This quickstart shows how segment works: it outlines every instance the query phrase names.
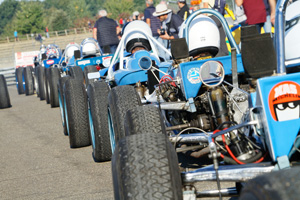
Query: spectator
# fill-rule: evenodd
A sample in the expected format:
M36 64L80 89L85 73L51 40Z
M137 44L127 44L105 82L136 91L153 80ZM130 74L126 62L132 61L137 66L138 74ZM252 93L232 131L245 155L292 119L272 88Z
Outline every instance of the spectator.
M89 30L92 29L90 20L88 20L88 24Z
M246 25L256 25L256 27L259 33L261 33L261 29L266 21L267 14L266 13L266 9L263 0L235 0L235 1L238 7L239 6L243 5L244 10L247 18L246 23Z
M18 41L18 34L16 29L14 32L15 41Z
M159 39L159 33L158 35L157 29L160 29L161 25L160 21L157 17L153 16L153 14L155 11L155 7L153 5L153 0L146 0L146 7L147 7L144 11L144 19L146 23L150 26L152 33L153 37L157 39L158 37Z
M141 14L137 11L134 11L133 14L132 21L137 20L141 20L140 15Z
M171 40L179 37L178 36L178 35L180 27L183 21L183 20L179 15L175 14L172 13L171 9L168 9L167 5L163 4L158 4L156 7L156 11L152 15L158 17L162 24L161 29L158 29L157 32L160 36L161 39L166 40L168 41L167 48L169 48L170 47L169 40Z
M104 10L100 10L99 13L99 17L100 17L96 22L94 26L93 32L93 36L98 42L100 46L104 53L115 53L119 40L117 35L119 30L119 28L117 24L113 19L107 18L107 12Z
M49 37L48 27L45 28L46 36L48 39Z
M122 18L120 18L119 21L120 27L123 28L124 23Z
M267 16L266 18L266 22L265 22L263 27L265 32L267 33L271 32L272 24L274 25L275 23L275 19L276 5L276 1L274 0L264 0L264 2L266 9Z
M177 15L178 15L184 20L186 20L189 15L190 15L189 8L186 3L186 0L178 0L177 3L179 8L179 12L178 10Z

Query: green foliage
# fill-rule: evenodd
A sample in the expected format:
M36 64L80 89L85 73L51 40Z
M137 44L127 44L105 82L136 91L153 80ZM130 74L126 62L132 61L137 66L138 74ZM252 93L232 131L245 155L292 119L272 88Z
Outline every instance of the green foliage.
M69 16L70 16L71 20L71 21L75 21L76 19L80 19L82 18L91 16L89 9L89 5L86 4L85 0L73 0L69 2L67 11Z
M125 14L129 16L132 15L132 14L134 10L134 5L133 0L117 0L111 1L109 0L105 2L104 7L107 11L109 13L109 17L115 19L117 19L120 14Z
M56 9L60 9L66 11L67 11L67 10L69 3L73 0L45 0L43 1L45 9L56 8Z
M13 17L15 13L18 8L19 2L14 0L4 0L0 6L0 11L1 9L0 16L0 35L4 33L4 29L6 25L11 24ZM10 34L12 34L11 32Z
M23 2L24 1L20 2L20 9L18 9L11 23L6 26L4 30L4 31L6 35L11 35L15 29L16 30L17 30L19 35L20 34L27 34L32 33L39 32L43 31L44 27L43 20L43 14L44 10L41 2L37 1Z
M89 6L89 10L91 14L91 16L97 16L98 14L98 12L99 10L104 8L103 6L105 2L105 0L86 0L86 4Z
M48 31L54 31L63 30L69 28L71 21L68 15L65 11L61 10L54 10L51 14L49 19L49 27L47 28L51 29Z

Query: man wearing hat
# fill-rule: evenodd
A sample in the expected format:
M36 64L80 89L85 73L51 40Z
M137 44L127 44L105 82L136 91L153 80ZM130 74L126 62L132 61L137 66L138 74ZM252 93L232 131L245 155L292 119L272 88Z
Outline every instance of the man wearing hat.
M179 8L179 12L178 10L177 15L178 15L184 20L186 20L189 15L190 15L189 8L186 3L186 0L178 0L177 3Z
M158 17L162 24L161 29L159 30L157 30L159 34L161 39L166 40L168 41L167 47L168 48L170 47L169 43L169 39L170 40L177 38L178 38L178 35L180 27L183 22L183 20L179 15L172 13L172 10L168 8L166 4L158 4L156 7L156 11L152 15Z

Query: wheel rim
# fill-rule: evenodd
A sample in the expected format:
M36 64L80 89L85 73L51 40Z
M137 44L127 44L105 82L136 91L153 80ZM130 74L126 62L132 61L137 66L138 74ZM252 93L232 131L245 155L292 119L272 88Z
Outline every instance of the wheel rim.
M95 142L95 135L94 130L93 121L90 109L88 111L89 115L89 119L90 131L92 143L93 150L95 151L95 145L96 147Z
M64 106L61 98L60 90L58 90L58 94L60 94L58 96L59 100L59 104L61 115L62 122L62 126L65 127L64 115L63 108L64 110Z
M115 146L115 136L114 132L113 123L110 112L110 108L108 106L108 122L109 130L110 140L112 153L114 152Z
M64 99L64 106L65 114L66 122L65 123L67 127L67 135L69 135L69 130L68 117L66 103L65 97L63 97Z

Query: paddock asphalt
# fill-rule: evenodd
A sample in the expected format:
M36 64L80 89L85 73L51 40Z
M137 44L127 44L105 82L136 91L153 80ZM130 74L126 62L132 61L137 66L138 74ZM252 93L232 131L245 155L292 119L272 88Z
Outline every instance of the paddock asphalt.
M109 200L114 199L111 174L111 162L95 163L92 157L92 146L72 150L69 146L69 139L63 133L59 108L52 108L44 101L40 101L36 95L26 96L17 94L17 90L15 86L8 86L12 107L5 109L0 109L0 196L0 200L50 200L54 199L67 200ZM196 185L204 190L216 189L216 182L211 183L200 183ZM222 187L229 187L233 186L232 184L222 183ZM204 198L207 200L220 198Z

